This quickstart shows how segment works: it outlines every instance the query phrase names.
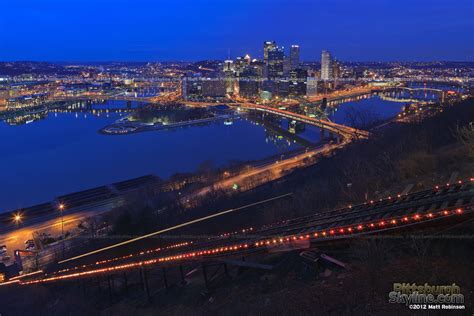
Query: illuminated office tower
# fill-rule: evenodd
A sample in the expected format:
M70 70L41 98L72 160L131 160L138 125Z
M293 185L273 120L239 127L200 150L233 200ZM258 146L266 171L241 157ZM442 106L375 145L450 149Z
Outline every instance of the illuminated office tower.
M290 69L293 70L299 67L300 59L300 50L299 45L292 45L290 49Z
M263 46L264 52L264 64L267 65L268 63L268 54L269 50L272 50L276 48L276 42L274 41L268 41L264 42L264 48Z
M268 67L268 78L271 79L281 78L283 76L284 72L284 48L282 47L276 47L274 48L269 50L268 53L268 63L267 61Z
M332 73L331 56L329 52L324 50L323 50L321 54L321 79L324 80L328 80L332 79Z

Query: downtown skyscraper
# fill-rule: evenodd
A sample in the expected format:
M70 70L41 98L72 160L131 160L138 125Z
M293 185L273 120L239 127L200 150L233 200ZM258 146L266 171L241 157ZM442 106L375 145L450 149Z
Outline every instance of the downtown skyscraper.
M332 79L332 63L331 56L329 52L325 50L323 50L321 54L321 79L324 80L328 80Z
M293 70L299 67L300 59L300 49L299 45L291 45L290 50L290 69Z
M269 51L275 49L276 47L276 42L274 41L265 41L263 46L263 50L264 64L267 65L268 65L268 55Z

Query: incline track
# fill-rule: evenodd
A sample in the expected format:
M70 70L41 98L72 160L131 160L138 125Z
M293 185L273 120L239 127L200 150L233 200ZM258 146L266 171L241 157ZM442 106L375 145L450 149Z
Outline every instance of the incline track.
M226 258L254 254L262 254L278 250L300 249L315 244L330 242L337 239L352 238L370 234L381 234L385 232L400 232L408 227L420 229L471 217L474 213L474 177L470 179L405 195L399 195L344 208L283 221L258 228L247 228L237 232L225 234L205 240L191 241L187 240L177 244L119 257L112 258L91 264L67 268L47 274L37 273L30 277L15 279L13 283L23 285L58 281L69 279L82 278L148 266L160 266L165 267L178 266L200 262L222 260Z

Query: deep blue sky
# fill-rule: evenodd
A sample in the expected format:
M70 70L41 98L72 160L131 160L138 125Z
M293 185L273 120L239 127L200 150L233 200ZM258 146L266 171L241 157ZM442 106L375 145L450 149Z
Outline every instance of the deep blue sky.
M114 60L139 61L225 59L229 48L232 57L247 53L261 58L263 40L275 40L286 47L293 43L300 44L302 60L318 60L321 49L328 49L340 59L348 61L387 60L461 60L474 61L474 0L248 0L10 0L3 0L1 5L0 26L0 60L91 61L110 61Z

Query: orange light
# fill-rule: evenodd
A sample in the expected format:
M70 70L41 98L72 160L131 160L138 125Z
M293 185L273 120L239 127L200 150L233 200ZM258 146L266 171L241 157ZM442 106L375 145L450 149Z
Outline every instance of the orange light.
M417 213L414 217L414 219L418 220L420 217Z
M13 218L13 220L17 223L21 222L22 218L22 215L20 213L16 213Z
M443 213L444 215L448 215L450 213L446 210L444 210Z
M391 222L392 224L396 224L397 223L395 219L394 218Z
M358 225L357 229L358 228L360 230L364 229L363 228L363 226L362 225Z
M462 210L463 209L460 208L456 209L456 213L459 214L463 213L462 212Z

